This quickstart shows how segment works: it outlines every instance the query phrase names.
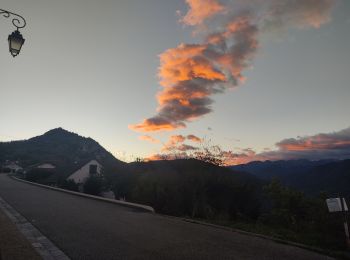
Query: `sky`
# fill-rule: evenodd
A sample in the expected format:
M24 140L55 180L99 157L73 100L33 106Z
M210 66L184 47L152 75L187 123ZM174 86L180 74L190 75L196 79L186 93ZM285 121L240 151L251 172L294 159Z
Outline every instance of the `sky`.
M350 89L349 85L350 73L350 0L302 0L298 1L256 0L119 0L73 0L2 0L0 8L19 13L27 19L27 26L20 31L26 40L19 57L13 58L8 51L7 37L14 29L9 18L1 18L0 65L2 78L0 85L0 141L25 139L42 134L51 129L59 127L94 139L120 159L129 160L138 157L151 157L170 152L195 153L204 140L221 147L223 155L231 165L252 160L305 158L309 159L336 158L350 158Z

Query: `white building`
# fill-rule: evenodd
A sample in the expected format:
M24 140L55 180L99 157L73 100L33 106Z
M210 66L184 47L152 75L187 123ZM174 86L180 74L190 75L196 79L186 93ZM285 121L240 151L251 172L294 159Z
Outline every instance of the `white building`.
M11 172L15 173L16 172L22 171L24 169L16 163L12 162L8 164L3 167L3 168L7 168L11 170Z
M68 180L73 180L78 184L83 184L87 178L91 175L101 175L102 173L102 165L96 160L91 160L91 161L87 163L70 175L67 179Z

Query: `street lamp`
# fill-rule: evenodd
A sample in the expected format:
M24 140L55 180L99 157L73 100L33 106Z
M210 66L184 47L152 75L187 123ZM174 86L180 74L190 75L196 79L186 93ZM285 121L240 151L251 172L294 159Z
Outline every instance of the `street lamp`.
M8 36L9 48L9 50L11 54L13 57L17 56L20 52L21 48L24 43L25 39L22 37L21 33L17 30L12 33L12 34Z
M23 44L24 44L25 40L19 31L20 28L24 28L26 25L26 20L21 16L17 14L1 9L0 10L0 14L1 14L6 18L10 18L10 16L12 20L12 24L17 28L13 33L8 36L9 50L12 56L14 57L18 55L19 54Z

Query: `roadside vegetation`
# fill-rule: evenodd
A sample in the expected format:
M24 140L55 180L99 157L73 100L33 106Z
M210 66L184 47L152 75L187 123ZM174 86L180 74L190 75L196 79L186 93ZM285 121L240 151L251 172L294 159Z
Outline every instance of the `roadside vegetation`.
M180 159L149 162L144 162L140 160L130 164L128 169L123 171L117 171L113 168L105 168L104 177L92 176L86 180L81 190L85 193L99 196L103 191L111 189L117 198L121 198L131 202L135 202L152 206L158 213L194 219L243 230L301 243L327 250L342 250L346 248L341 215L328 212L325 202L327 194L321 193L317 196L307 196L303 193L284 186L278 181L264 182L246 173L238 172L208 162L204 162L196 159ZM60 180L56 186L73 191L79 191L79 187L74 181ZM40 171L27 173L27 180L40 182L41 178L47 177L47 173Z

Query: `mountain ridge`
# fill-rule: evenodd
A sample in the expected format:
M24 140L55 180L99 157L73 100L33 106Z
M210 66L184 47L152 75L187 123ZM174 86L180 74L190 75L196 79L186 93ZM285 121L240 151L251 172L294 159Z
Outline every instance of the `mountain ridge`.
M257 162L253 162L243 165L231 166L228 168L249 173L262 180L266 181L270 181L273 179L278 179L282 184L304 192L309 195L317 195L321 192L325 192L329 195L336 196L339 194L343 194L345 196L350 196L350 191L346 188L350 186L350 159L340 160L332 160L334 159L313 161L301 159L302 160L289 160Z

